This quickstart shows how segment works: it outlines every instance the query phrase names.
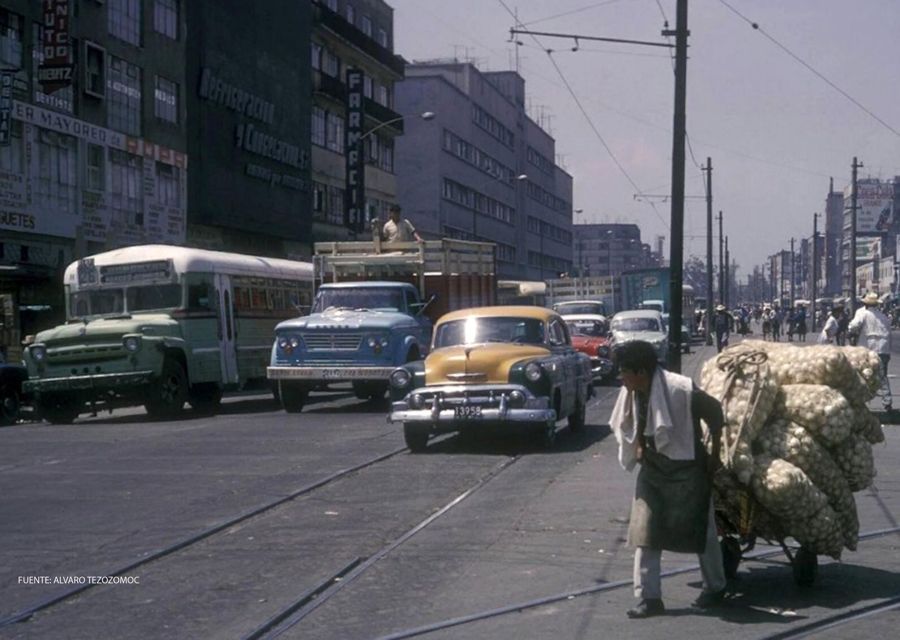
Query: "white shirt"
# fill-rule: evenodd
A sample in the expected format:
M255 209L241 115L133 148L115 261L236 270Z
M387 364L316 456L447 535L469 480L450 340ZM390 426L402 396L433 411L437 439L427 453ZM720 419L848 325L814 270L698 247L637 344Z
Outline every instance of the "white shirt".
M839 329L839 323L837 318L830 314L818 339L818 343L823 344L832 344Z
M880 354L890 354L890 322L884 313L877 307L864 307L857 310L848 327L849 332L858 334L858 344Z
M415 228L408 219L402 219L397 223L390 219L383 225L382 236L387 243L398 242L410 242L414 240Z

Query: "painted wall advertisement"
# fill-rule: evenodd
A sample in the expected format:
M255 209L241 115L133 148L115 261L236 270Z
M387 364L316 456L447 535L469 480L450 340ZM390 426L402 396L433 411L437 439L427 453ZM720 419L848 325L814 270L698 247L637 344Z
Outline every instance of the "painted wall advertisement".
M863 183L858 183L857 206L857 233L864 233L887 232L891 226L893 221L893 199L894 187L893 183L881 182ZM850 188L845 191L845 209L849 209L851 200Z
M22 122L22 136L10 141L22 147L14 152L21 156L21 172L0 171L0 229L72 238L80 233L85 240L115 245L150 243L184 244L186 234L187 170L186 154L36 106L13 100L12 117Z

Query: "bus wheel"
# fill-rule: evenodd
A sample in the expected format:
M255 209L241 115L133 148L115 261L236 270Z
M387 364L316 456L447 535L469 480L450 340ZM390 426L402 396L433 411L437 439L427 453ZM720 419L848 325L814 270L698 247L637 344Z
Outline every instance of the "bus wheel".
M188 400L193 409L199 413L207 415L211 415L217 413L222 400L222 389L215 383L195 385L191 392Z
M155 418L168 418L176 416L181 412L188 397L188 380L183 367L179 362L171 358L165 358L160 378L149 386L145 407L149 415Z
M71 424L79 414L81 406L74 398L63 396L49 396L40 398L38 402L38 410L42 418L52 424Z
M291 383L290 382L279 382L279 395L282 406L287 413L300 413L305 405L309 392L309 387L301 383Z
M12 385L0 386L0 426L5 426L14 424L18 418L20 404L20 400L18 392Z

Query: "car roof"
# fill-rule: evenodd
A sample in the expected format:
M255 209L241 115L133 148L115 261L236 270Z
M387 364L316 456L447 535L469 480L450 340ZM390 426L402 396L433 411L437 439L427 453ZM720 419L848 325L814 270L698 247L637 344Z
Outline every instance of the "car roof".
M568 321L606 321L606 316L599 314L564 314L562 316L563 320Z
M450 312L441 317L438 322L441 323L472 317L518 317L534 319L538 319L545 322L555 317L559 317L558 313L552 310L546 308L535 306L497 306L481 307L466 309Z
M325 288L334 289L351 288L355 289L360 288L382 288L387 287L396 288L415 289L416 287L409 283L393 281L350 281L346 282L327 282L320 285L320 289Z
M651 317L657 319L662 320L662 315L659 311L648 309L642 310L633 310L621 311L615 314L613 318L642 318Z
M604 301L596 300L585 299L583 300L569 300L557 302L554 304L558 306L569 304L596 304L605 305Z

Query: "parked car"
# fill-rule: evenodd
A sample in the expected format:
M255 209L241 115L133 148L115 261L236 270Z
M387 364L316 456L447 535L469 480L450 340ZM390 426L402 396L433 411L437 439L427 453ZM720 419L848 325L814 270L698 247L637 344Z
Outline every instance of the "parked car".
M649 310L632 310L628 311L621 311L613 316L610 326L612 336L611 343L612 348L630 341L641 340L651 343L655 348L660 362L666 362L668 354L668 339L662 315L659 311Z
M22 386L24 381L28 378L27 370L24 365L0 363L0 426L7 426L15 423L20 416L20 412L25 396Z
M547 446L552 446L556 436L556 422L567 418L570 429L579 431L584 425L587 399L593 394L590 359L574 348L566 325L560 315L549 309L523 306L496 306L455 311L442 316L436 325L430 353L424 361L410 362L394 370L390 376L392 403L389 421L403 423L405 441L411 450L417 452L425 449L430 436L443 432L478 431L488 426L500 426L513 431L530 430Z
M601 381L611 379L615 374L615 367L611 355L609 340L609 323L605 316L593 314L574 314L562 316L568 327L573 346L591 359L592 374L594 381Z

